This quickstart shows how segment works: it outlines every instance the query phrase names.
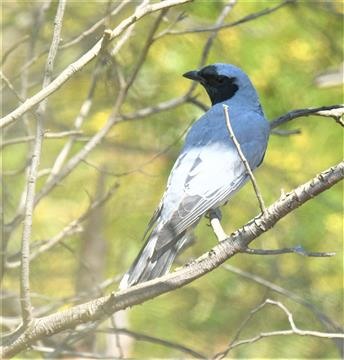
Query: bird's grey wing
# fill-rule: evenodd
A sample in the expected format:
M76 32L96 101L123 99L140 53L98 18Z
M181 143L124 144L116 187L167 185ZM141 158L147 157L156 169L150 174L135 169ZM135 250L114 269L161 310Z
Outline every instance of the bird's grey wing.
M163 199L162 199L159 205L154 212L148 224L143 236L143 240L145 239L147 235L153 228L159 218L160 215L162 210L163 204Z
M217 207L223 204L246 180L246 175L244 167L234 150L220 148L216 145L201 148L189 149L183 159L171 174L170 179L169 186L164 196L164 207L160 217L161 225L159 231L160 235L156 244L155 252L158 256L174 243L187 230L200 220L200 219L209 209Z
M204 159L204 162L199 161L193 172L189 174L186 180L185 186L190 192L186 194L177 211L173 216L177 218L175 231L178 233L183 231L191 225L208 210L222 205L238 190L242 187L249 178L246 168L238 154L236 149L231 149L231 151L224 151L222 154L225 160L216 161L215 157L212 159ZM258 151L260 144L255 141L251 141L242 144L241 148L246 154L252 170L259 166L264 156L265 151ZM209 169L208 173L204 168Z
M164 249L173 243L175 238L196 223L209 209L219 207L228 200L248 179L247 171L234 145L229 139L228 131L225 126L217 132L221 137L209 136L208 142L199 144L196 136L193 140L193 144L186 146L178 159L171 173L163 200L163 209L160 215L160 221L165 227L170 236L159 236L155 250ZM265 119L256 114L248 113L244 115L241 112L239 125L234 123L234 127L243 152L253 171L259 165L265 153L269 129ZM162 224L160 229L165 230Z

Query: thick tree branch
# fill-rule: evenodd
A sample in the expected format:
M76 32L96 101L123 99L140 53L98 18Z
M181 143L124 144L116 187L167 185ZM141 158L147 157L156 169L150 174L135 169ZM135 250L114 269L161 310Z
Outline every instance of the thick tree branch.
M226 240L220 243L191 264L164 276L132 287L123 291L115 292L111 294L71 308L36 320L25 330L21 328L4 340L4 345L2 349L4 356L12 356L23 350L38 340L67 329L73 328L79 324L106 318L114 312L136 305L183 286L217 268L224 262L247 247L249 243L271 228L282 218L309 200L336 184L344 178L344 161L321 173L306 183L298 187L278 200L266 209L262 215L253 219L242 228L235 232Z

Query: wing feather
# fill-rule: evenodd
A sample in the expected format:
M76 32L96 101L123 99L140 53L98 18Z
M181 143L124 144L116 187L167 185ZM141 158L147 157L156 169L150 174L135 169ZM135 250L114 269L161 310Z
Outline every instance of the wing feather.
M155 218L158 237L155 247L156 251L173 246L183 233L196 225L202 216L209 210L223 205L248 179L245 167L241 160L233 143L229 137L223 116L222 106L214 106L211 110L213 114L208 113L194 124L187 137L184 147L173 168L169 177L167 187L161 203L159 215ZM268 125L261 115L253 112L239 113L232 112L232 119L237 120L232 123L233 128L242 150L253 171L258 166L265 151L268 134ZM245 123L245 127L240 126ZM249 133L246 128L250 128Z

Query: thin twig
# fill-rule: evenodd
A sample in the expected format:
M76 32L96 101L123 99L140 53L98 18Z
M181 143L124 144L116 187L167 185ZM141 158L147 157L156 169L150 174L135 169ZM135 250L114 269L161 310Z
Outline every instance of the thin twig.
M23 103L25 100L16 90L13 85L10 81L5 75L1 69L0 72L0 77L1 79L6 85L10 90L16 97L19 101L19 102Z
M105 16L94 24L89 28L73 39L70 40L60 46L61 51L62 50L68 48L80 42L85 38L93 33L97 30L103 25L104 25L106 20L116 15L122 10L124 6L131 2L130 0L125 0L120 2L116 3L116 7L107 15Z
M206 32L219 31L240 25L249 21L251 21L272 13L280 9L286 5L296 3L297 0L285 0L278 4L270 8L266 8L257 12L248 15L238 20L226 24L216 25L208 27L204 27L200 28L183 30L171 31L170 30L164 31L157 36L157 39L166 35L181 35Z
M127 328L118 328L114 329L102 329L95 331L101 333L118 333L127 335L139 341L145 341L161 345L170 348L178 350L184 353L192 356L198 359L207 359L207 356L184 345L157 337L126 329Z
M38 117L37 117L35 141L30 169L29 174L26 199L21 248L21 271L20 294L21 305L23 322L24 326L28 326L32 320L32 307L30 297L29 266L30 262L30 241L32 229L32 221L35 198L35 190L44 132L43 125L43 119L46 108L47 100L46 98L41 104L37 112ZM65 5L65 0L60 0L58 6L54 24L54 31L51 46L47 60L45 73L43 83L43 88L47 86L51 80L54 62L59 42Z
M163 17L158 17L157 22L153 25L152 30L147 39L144 49L133 70L129 80L120 89L115 104L107 121L103 127L86 143L84 147L67 162L63 168L62 168L47 181L36 196L35 202L35 206L53 189L82 161L86 158L86 157L105 137L114 125L122 121L134 120L145 117L155 113L173 108L180 105L185 102L190 95L188 91L184 96L167 101L161 103L155 106L139 110L135 113L124 116L119 115L119 111L132 84L134 79L133 75L137 76L139 69L143 64L143 60L147 54L149 49L148 45L153 42L154 36L152 37L153 32L157 30L159 21L160 22ZM13 231L20 223L23 217L22 212L17 211L16 215L9 223L5 225L5 232L8 239L10 237ZM137 6L135 13L141 13L142 9L147 9L142 4ZM187 0L178 0L181 1L189 1ZM165 0L164 4L168 2Z
M57 234L48 240L37 242L34 243L30 257L30 261L34 260L37 257L41 254L49 250L55 246L59 243L65 238L72 235L83 231L82 222L84 222L92 213L106 202L108 201L118 188L119 184L115 182L104 195L92 202L86 211L76 219L72 221L67 225ZM19 266L19 262L10 260L6 264L6 268L15 268ZM21 254L15 254L10 257L15 258Z
M142 172L142 169L153 162L160 157L165 154L178 143L183 136L184 136L191 126L193 121L185 128L185 129L175 140L162 150L157 153L148 160L144 162L140 165L137 167L127 171L121 172L115 172L99 168L98 166L88 161L84 160L83 161L84 163L97 170L97 171L110 176L117 177L123 177L138 172Z
M204 66L206 62L209 55L210 51L217 36L219 29L215 28L208 37L208 38L203 48L200 61L198 67L200 68ZM236 3L238 1L236 0L229 0L222 10L216 21L215 26L216 27L222 26L225 19L228 14L232 9ZM192 92L196 89L197 85L197 81L193 81L190 88L190 92ZM167 32L168 30L164 31Z
M270 122L270 128L273 129L283 124L292 120L300 117L311 116L318 116L329 117L333 118L336 122L342 126L344 126L343 116L344 112L344 106L339 104L334 105L324 106L315 108L311 108L299 109L291 111L281 116Z
M239 143L234 134L230 121L229 112L229 108L227 105L223 105L226 122L227 128L230 136L236 148L241 160L243 163L250 178L256 195L258 200L261 211L263 214L265 211L265 205L257 183L251 169L249 164L244 155L242 151Z
M210 107L206 105L200 101L195 97L190 97L188 100L188 102L196 106L200 109L204 111L204 112L208 111Z
M86 98L82 104L80 108L79 113L74 121L74 130L79 132L81 128L84 121L89 114L91 110L93 103L93 99L98 81L100 76L100 64L101 63L97 62L94 72L93 71L90 87ZM73 136L66 142L61 150L57 156L55 160L50 174L46 181L46 183L50 182L58 173L61 169L70 152L77 137Z
M283 136L298 135L302 133L301 130L301 129L281 130L283 129L273 129L269 132L274 135Z
M293 110L271 121L270 122L270 132L277 135L286 136L300 133L300 129L290 130L277 130L276 127L295 119L302 117L313 116L330 117L334 119L339 125L344 126L344 122L343 118L344 112L344 106L340 104L333 105L325 106L315 108L311 108L299 109ZM196 99L195 97L188 98L188 102L193 104L198 107L204 111L209 110L209 107Z
M7 126L15 121L26 112L56 91L79 70L80 70L97 56L98 56L101 48L102 38L95 45L76 61L66 67L50 84L30 98L28 99L21 105L0 120L0 129ZM137 10L130 16L124 20L111 32L111 41L119 36L132 24L151 13L155 12L191 1L192 0L166 0L162 2L152 4L148 4L144 7Z
M269 299L266 299L264 302L252 310L249 315L244 321L240 327L234 339L223 352L217 354L212 358L218 360L222 359L228 355L229 351L236 347L240 346L244 344L253 343L263 338L275 336L297 335L302 336L310 336L319 338L338 339L344 339L344 334L340 333L330 333L317 331L307 330L303 330L297 327L294 321L292 313L289 311L283 303ZM248 339L236 341L240 334L243 329L256 313L265 307L267 305L271 305L276 306L282 310L286 315L291 329L267 332L262 332L258 335Z
M244 278L254 282L266 288L286 297L299 304L306 307L316 315L320 322L324 324L328 330L335 331L339 332L339 331L343 332L343 329L338 325L333 322L330 318L317 308L310 302L301 297L295 293L276 284L256 274L251 273L240 269L229 264L224 264L220 266L226 270L238 275Z
M3 55L1 59L1 65L3 66L8 56L22 44L30 39L29 35L27 34L25 35L19 39L6 50L5 50Z
M123 103L128 92L143 63L143 60L147 54L149 48L148 44L151 44L153 33L157 29L158 25L162 18L158 16L158 21L153 25L152 30L148 37L146 44L136 65L133 70L131 75L124 88L121 88L112 111L108 118L107 122L105 124L87 143L84 147L67 162L67 164L46 183L37 195L35 205L60 182L65 177L82 161L86 158L86 157L105 137L111 129L118 121L118 115L120 108ZM140 5L138 5L137 9L145 9L147 8ZM18 223L17 219L13 220ZM20 215L16 218L20 219ZM139 13L138 10L135 11Z
M205 64L214 41L216 38L219 30L219 26L222 26L225 19L237 2L237 0L229 0L225 6L217 19L215 23L215 28L209 36L205 45L202 52L201 59L199 63L199 67L203 67Z
M106 318L115 312L136 305L183 286L189 283L213 270L238 253L251 242L276 224L279 220L319 194L341 181L344 177L344 161L324 171L306 183L301 185L285 196L274 203L266 209L265 213L258 218L254 219L233 234L226 240L220 243L192 263L180 269L156 279L139 284L122 291L114 292L107 296L98 298L86 303L69 308L39 319L26 330L22 329L4 338L2 350L4 356L13 356L37 341L67 329L73 328L77 325Z
M69 160L65 167L54 173L48 180L37 196L36 200L36 204L49 192L82 161L84 160L89 153L91 151L100 143L118 120L117 115L129 89L137 75L139 70L143 64L143 62L148 52L150 44L152 43L152 38L162 18L163 17L159 16L152 29L148 37L146 44L136 65L133 70L129 80L126 82L125 87L121 88L112 111L106 123L100 131L94 135L80 151ZM80 111L80 118L76 119L76 129L83 122L85 112ZM140 9L146 9L146 5L144 1L143 4L138 5L135 13L140 13ZM89 110L90 103L88 101L87 110ZM93 94L89 96L93 96ZM86 110L86 102L85 105Z
M87 143L92 145L87 147L87 152L90 152L106 135L114 124L124 121L136 121L140 119L146 118L153 114L154 114L172 109L184 104L191 95L187 92L186 94L157 104L126 115L119 115L118 112L113 111L109 117L108 121L100 131L101 132L94 135L91 139L87 139ZM41 199L47 195L54 187L58 185L60 181L70 173L79 163L85 159L86 155L80 155L84 153L85 147L80 152L70 159L66 165L48 182L44 186L37 195L35 205L39 203ZM23 213L18 210L16 216L9 222L5 226L5 232L8 238L17 226L19 225L23 218ZM117 112L117 117L112 116ZM117 105L115 104L114 110ZM6 174L9 176L12 174Z
M48 131L44 133L44 138L47 139L59 139L67 137L75 136L79 136L83 134L82 131L78 130L71 130L67 131L63 131L54 133L55 132L48 132ZM12 145L23 143L31 142L35 140L35 136L23 136L25 137L20 137L11 139L0 143L0 149Z
M336 253L334 252L309 252L305 251L300 245L292 248L275 249L271 250L246 248L241 251L245 253L252 255L269 255L288 254L293 253L308 257L332 257L336 255Z

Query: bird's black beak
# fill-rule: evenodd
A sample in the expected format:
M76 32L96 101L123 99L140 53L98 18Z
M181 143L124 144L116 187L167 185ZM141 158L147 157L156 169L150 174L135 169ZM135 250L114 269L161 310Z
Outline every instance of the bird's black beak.
M185 77L192 80L200 82L204 79L199 75L199 72L194 70L195 71L190 71L183 74L183 77Z

